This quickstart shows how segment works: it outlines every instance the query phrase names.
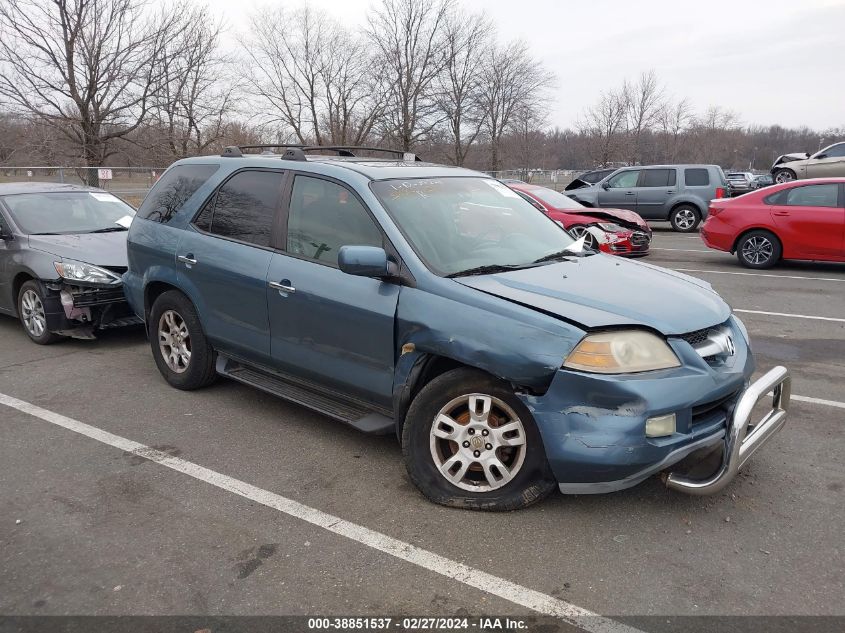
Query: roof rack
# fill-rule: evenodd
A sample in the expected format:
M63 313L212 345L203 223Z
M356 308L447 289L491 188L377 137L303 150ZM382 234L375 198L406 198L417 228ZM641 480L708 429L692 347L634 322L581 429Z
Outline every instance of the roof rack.
M399 150L385 148L362 146L311 146L299 144L262 144L258 145L227 146L220 156L227 157L243 157L243 150L256 149L286 148L286 152L282 156L283 159L305 161L305 152L333 152L342 157L356 157L359 151L384 153L396 156L397 160L408 161L422 161L419 157L412 153Z

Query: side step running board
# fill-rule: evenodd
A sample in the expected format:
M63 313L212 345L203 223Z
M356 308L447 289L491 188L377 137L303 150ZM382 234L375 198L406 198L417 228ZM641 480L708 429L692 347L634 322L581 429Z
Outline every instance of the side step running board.
M389 434L395 432L395 422L393 418L374 410L363 403L339 398L299 381L252 367L219 354L216 367L218 373L222 375L313 410L350 425L362 432L376 435Z

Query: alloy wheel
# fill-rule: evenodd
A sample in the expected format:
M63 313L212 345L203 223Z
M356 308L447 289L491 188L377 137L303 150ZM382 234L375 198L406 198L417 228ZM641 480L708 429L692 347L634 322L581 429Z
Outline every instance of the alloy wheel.
M46 317L42 301L38 294L33 290L26 290L21 297L21 309L24 326L30 335L36 338L41 337L46 330Z
M745 241L742 247L742 255L744 260L749 263L755 265L762 265L769 261L773 255L774 247L771 241L764 237L760 236L754 236Z
M576 239L585 238L584 244L586 248L592 249L596 248L596 238L588 231L586 227L580 226L575 226L568 232Z
M518 474L525 460L527 439L525 429L519 417L505 402L493 396L480 393L461 395L450 401L439 411L432 423L430 434L430 449L436 468L447 481L461 489L476 492L488 492L505 486Z
M163 359L170 370L176 373L183 373L188 369L191 357L191 341L187 326L183 318L176 312L172 310L165 310L159 319L158 332L159 348Z
M681 209L675 213L675 223L677 227L682 230L690 230L695 225L696 219L695 213L689 209Z
M788 170L783 170L776 173L775 182L779 184L793 181L795 178L794 174Z

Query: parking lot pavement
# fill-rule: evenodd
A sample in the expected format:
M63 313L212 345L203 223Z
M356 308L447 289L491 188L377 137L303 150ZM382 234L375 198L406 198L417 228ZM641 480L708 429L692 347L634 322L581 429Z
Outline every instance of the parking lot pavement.
M668 492L656 477L629 491L603 496L553 497L524 511L504 514L475 513L438 507L424 500L408 481L393 437L370 438L314 413L226 380L202 391L186 393L170 389L158 374L140 330L109 332L96 342L68 341L48 348L31 345L13 319L1 318L0 392L303 504L507 581L546 597L610 616L645 614L845 614L845 566L842 544L845 432L845 409L796 400L790 421L723 494L703 499ZM361 541L331 532L240 495L0 404L0 613L153 614L381 614L531 613L527 607L431 571L421 563L391 556ZM784 363L794 372L793 393L809 398L845 402L845 323L802 318L845 316L845 265L790 264L767 272L778 277L689 272L711 283L735 308L795 314L787 317L743 312L761 370ZM705 251L699 240L658 230L648 263L675 268L745 273L729 255ZM786 275L828 278L834 281L787 279Z

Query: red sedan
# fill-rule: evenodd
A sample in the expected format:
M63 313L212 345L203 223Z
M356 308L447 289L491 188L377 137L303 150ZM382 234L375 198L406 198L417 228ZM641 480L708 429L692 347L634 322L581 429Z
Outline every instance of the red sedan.
M708 216L700 230L701 236L707 247L736 254L741 264L750 268L770 268L782 259L792 259L830 261L845 261L845 178L825 178L793 181L768 187L739 197L711 201Z
M585 245L612 254L627 256L640 256L648 253L652 230L644 220L635 212L621 209L589 208L556 191L545 187L523 183L508 182L508 186L538 209L560 224L576 238L585 237Z

